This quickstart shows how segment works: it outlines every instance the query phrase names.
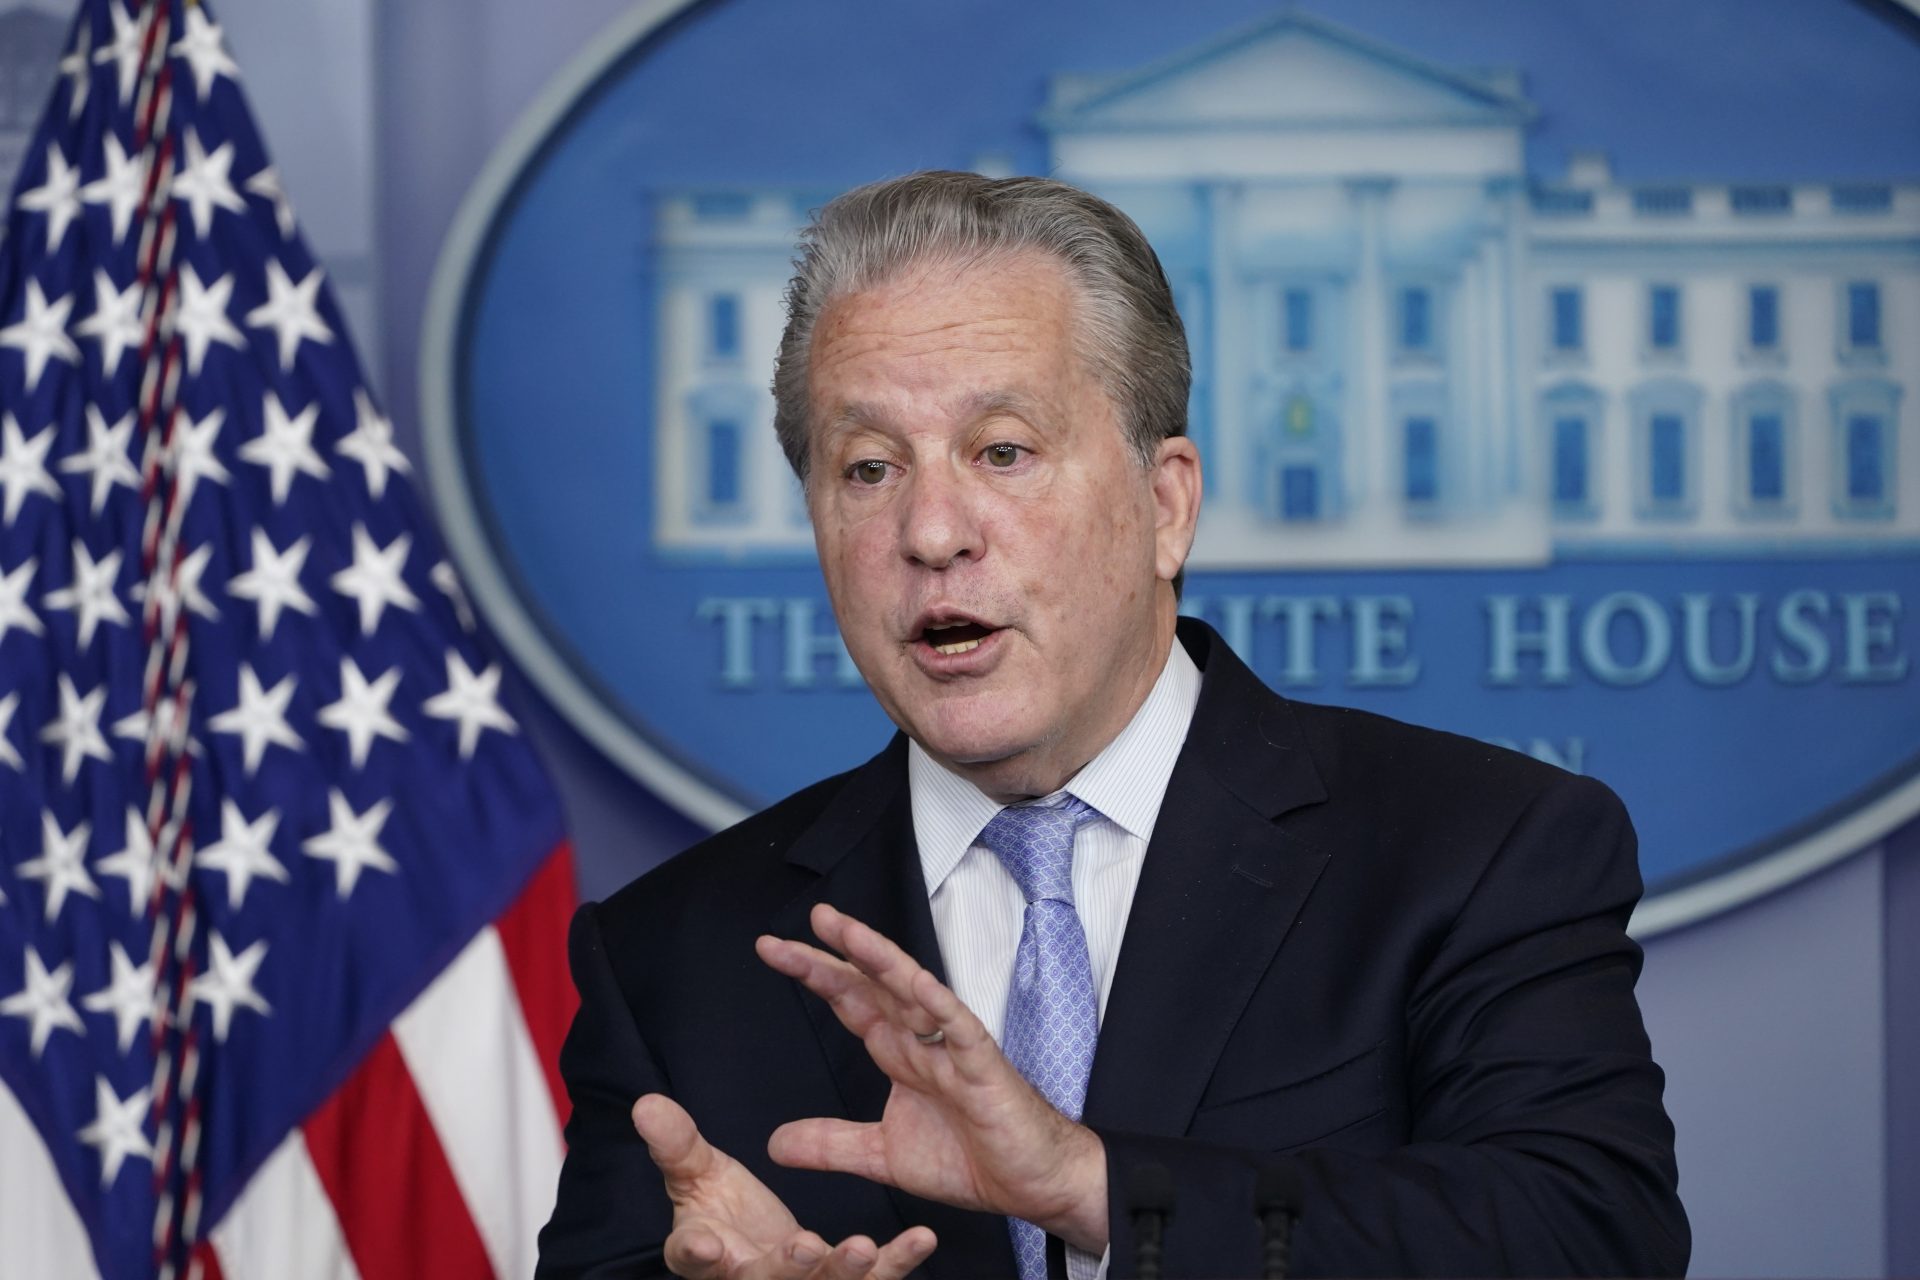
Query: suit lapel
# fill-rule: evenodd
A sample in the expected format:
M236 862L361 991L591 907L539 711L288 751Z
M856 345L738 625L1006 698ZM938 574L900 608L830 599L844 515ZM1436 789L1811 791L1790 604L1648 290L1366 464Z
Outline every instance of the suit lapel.
M787 862L816 871L819 878L778 912L769 924L769 932L819 945L808 918L814 903L825 902L887 935L945 983L946 979L914 836L906 768L905 737L897 735L888 749L857 771L823 814L789 849ZM932 1276L1011 1275L1017 1271L1004 1219L933 1203L887 1188L904 1226L925 1224L934 1230L941 1244L922 1271ZM844 1117L861 1122L879 1121L892 1086L857 1039L843 1028L829 1006L794 983L839 1090Z
M1182 635L1205 673L1200 701L1157 819L1129 916L1089 1083L1085 1117L1097 1126L1145 1134L1177 1135L1185 1132L1225 1044L1261 977L1266 974L1330 855L1292 836L1280 815L1325 799L1325 790L1285 702L1260 683L1211 631L1182 625Z

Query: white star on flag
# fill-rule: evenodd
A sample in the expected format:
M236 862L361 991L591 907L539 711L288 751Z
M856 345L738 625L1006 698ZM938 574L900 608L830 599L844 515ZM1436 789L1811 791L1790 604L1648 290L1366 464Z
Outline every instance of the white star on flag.
M89 92L91 76L91 24L80 23L72 51L63 56L58 64L59 72L70 84L69 122L79 117Z
M269 259L266 280L268 300L247 314L246 323L253 328L270 328L275 332L281 369L291 369L299 343L304 338L323 344L333 342L333 332L318 313L318 291L323 279L321 269L314 268L297 284L292 281L278 259Z
M120 1099L110 1083L104 1076L96 1075L96 1119L77 1133L81 1142L99 1149L102 1162L102 1187L112 1187L127 1157L138 1157L151 1161L155 1151L143 1131L149 1106L150 1088L141 1088L125 1100Z
M125 290L116 290L108 273L96 267L94 274L95 286L95 311L74 326L74 332L77 336L97 339L101 345L102 370L109 378L115 373L124 354L130 350L137 352L144 340L145 330L140 316L141 290L138 280L131 281Z
M175 318L176 328L185 341L190 372L198 377L210 344L216 341L238 350L245 348L244 335L229 320L227 309L234 285L232 273L223 275L210 286L204 285L191 264L184 264L179 271L180 294Z
M61 459L58 469L67 474L83 473L91 475L91 513L96 516L102 511L115 483L137 490L142 480L129 455L128 449L135 424L135 414L130 409L118 423L109 426L96 403L90 401L86 406L88 430L88 448Z
M233 708L212 717L207 723L213 731L241 736L244 771L249 778L254 774L269 744L278 744L296 751L305 749L303 741L286 721L285 714L296 686L295 676L288 674L271 691L264 690L252 666L243 663L239 669L237 703Z
M89 822L80 821L71 832L63 831L56 817L51 812L42 812L41 857L18 864L16 871L21 878L44 882L46 895L45 917L49 922L57 920L69 893L76 893L98 900L101 892L85 866L85 852L91 829Z
M124 105L129 98L137 79L142 53L143 35L139 22L123 10L117 1L107 6L114 30L111 42L97 50L93 56L95 63L115 62L118 82L118 101Z
M362 524L356 523L352 529L353 555L351 566L332 575L330 581L335 590L357 600L362 635L373 635L388 604L410 611L419 611L420 603L401 575L412 544L411 534L401 534L385 548L378 547Z
M223 143L211 153L206 152L196 131L188 130L185 138L186 162L172 181L171 198L188 203L197 236L204 240L208 235L216 207L235 213L245 213L245 202L232 185L229 175L235 152L232 142Z
M222 75L238 80L239 70L223 48L221 27L209 20L203 9L193 5L186 10L187 33L171 46L171 52L187 61L192 69L198 97L204 101L216 77Z
M335 445L335 451L360 463L364 470L369 491L375 500L382 499L390 470L408 474L411 468L404 454L393 444L391 423L380 414L364 388L357 388L354 394L356 409L356 426L354 431L341 438Z
M57 428L50 425L30 439L25 438L17 421L10 412L0 416L0 491L4 491L4 504L0 509L6 524L11 525L28 496L35 492L59 501L62 496L60 486L46 469L45 460L55 441Z
M319 401L311 403L297 415L290 418L278 395L269 391L264 400L262 433L239 447L238 454L243 460L268 468L271 493L276 506L282 504L290 492L296 473L304 473L318 480L327 480L332 473L311 444L320 409Z
M390 874L398 873L398 865L378 843L378 837L392 809L391 801L383 798L362 814L356 814L342 792L334 788L329 793L330 830L304 841L302 849L308 856L334 862L337 894L342 902L350 898L362 870L370 868Z
M127 885L130 915L136 919L143 918L159 869L156 849L145 819L136 808L129 806L126 810L124 847L116 853L96 860L94 866L98 873L125 879Z
M77 364L80 358L79 351L66 332L65 326L74 301L70 294L49 303L38 281L29 279L26 284L25 311L21 320L0 329L0 346L12 347L23 352L26 370L25 388L30 393L35 389L49 359L54 358Z
M115 585L120 574L123 552L116 548L98 561L94 561L83 540L76 538L73 542L73 578L71 586L48 592L42 602L46 609L77 612L78 648L84 652L90 645L98 626L103 622L126 625L131 617L115 592Z
M11 571L0 574L0 642L4 640L9 631L16 629L28 634L44 635L44 627L25 599L38 565L37 558L31 557Z
M276 225L283 239L290 239L294 233L296 221L292 206L280 182L277 170L270 165L258 171L246 181L245 188L248 193L267 199L273 206Z
M83 202L93 204L104 203L109 205L114 246L118 246L131 226L133 217L145 195L145 158L138 153L129 156L115 134L109 132L104 139L105 174L79 188Z
M20 772L24 767L24 762L10 738L11 723L19 705L19 695L16 690L0 698L0 762Z
M179 492L178 500L182 511L189 507L200 480L205 479L224 484L232 478L216 453L215 441L224 423L225 410L215 406L199 423L184 419L175 427L173 444L167 453Z
M316 718L323 726L339 730L347 735L352 763L355 770L363 767L375 737L384 737L396 742L405 742L410 734L388 712L388 705L401 677L400 667L391 668L369 684L351 657L341 658L342 693L339 700L320 709Z
M445 656L449 689L426 700L422 707L427 714L439 718L458 721L459 751L463 761L471 758L483 729L492 728L508 733L517 732L517 723L497 702L502 669L496 664L488 665L484 672L477 674L469 668L458 652L450 649Z
M213 545L206 542L175 563L169 578L159 584L160 625L163 631L172 631L181 607L210 621L218 621L219 615L217 609L203 591L200 584L211 558ZM138 582L130 590L134 599L144 601L148 594L146 582Z
M46 171L41 187L20 192L15 202L19 208L46 213L48 220L46 250L50 255L56 251L68 227L81 213L79 169L69 166L57 143L48 146Z
M109 943L112 975L109 985L84 997L81 1004L90 1013L109 1013L116 1019L118 1050L125 1055L142 1025L151 1025L160 1009L153 962L135 967L120 943L115 939Z
M256 876L282 883L289 882L289 872L272 854L269 847L280 820L280 811L270 808L250 823L231 797L222 797L221 840L194 853L194 864L226 875L229 907L236 911L242 909L246 894Z
M231 578L228 583L228 595L254 601L258 610L261 641L271 640L282 610L291 608L311 616L317 614L317 606L298 581L310 548L310 537L302 536L283 552L277 551L264 528L256 526L252 531L252 568Z
M107 694L107 686L103 684L84 697L79 695L69 675L63 671L58 677L60 710L57 717L41 729L40 738L44 743L61 745L63 752L62 776L65 783L72 784L84 757L109 762L112 757L99 728L99 721Z
M68 998L73 979L72 962L63 963L49 973L34 947L30 945L25 948L24 986L21 991L0 1000L0 1015L21 1017L31 1020L30 1045L33 1056L38 1059L54 1029L66 1029L78 1034L84 1034L83 1024Z
M218 930L209 935L209 969L189 982L188 994L191 1001L208 1005L212 1011L215 1039L222 1044L227 1037L235 1007L246 1007L264 1015L271 1014L271 1006L253 987L254 979L267 951L267 943L262 939L235 956Z

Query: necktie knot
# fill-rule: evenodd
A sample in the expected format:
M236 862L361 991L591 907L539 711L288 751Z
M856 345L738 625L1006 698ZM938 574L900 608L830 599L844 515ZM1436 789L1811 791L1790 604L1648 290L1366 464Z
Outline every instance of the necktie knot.
M1095 809L1070 794L1054 804L1012 806L1000 811L980 833L979 842L995 854L1013 877L1029 904L1046 899L1073 904L1071 871L1075 834L1081 825L1099 815Z

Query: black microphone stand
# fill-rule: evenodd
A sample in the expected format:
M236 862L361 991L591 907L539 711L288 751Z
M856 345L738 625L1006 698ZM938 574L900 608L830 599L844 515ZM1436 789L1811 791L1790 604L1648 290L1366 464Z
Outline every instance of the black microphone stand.
M1132 1167L1128 1180L1129 1213L1135 1238L1135 1271L1140 1280L1161 1280L1164 1233L1174 1205L1174 1189L1171 1175L1165 1167L1155 1162Z
M1285 1280L1288 1270L1291 1233L1298 1212L1299 1182L1296 1172L1288 1166L1271 1165L1260 1168L1255 1182L1254 1209L1260 1223L1262 1247L1261 1280Z

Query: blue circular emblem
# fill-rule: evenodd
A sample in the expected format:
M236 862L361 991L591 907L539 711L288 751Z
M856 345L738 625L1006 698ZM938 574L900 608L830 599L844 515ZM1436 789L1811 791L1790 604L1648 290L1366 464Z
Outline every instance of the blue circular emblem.
M1920 49L1851 6L1805 7L1753 25L1727 0L1620 21L1604 0L1488 12L1481 23L1410 0L1330 0L1312 12L1248 0L797 6L766 0L642 4L561 78L497 154L454 228L436 282L422 369L427 443L446 533L480 599L523 667L600 748L693 818L716 826L872 753L890 730L835 635L801 495L773 440L768 387L795 235L813 208L858 182L923 167L1052 173L1114 200L1152 237L1174 285L1194 350L1192 429L1207 465L1207 498L1183 607L1213 623L1268 682L1291 696L1351 704L1510 746L1609 782L1633 808L1651 894L1635 924L1646 935L1768 891L1863 847L1920 811L1920 726L1909 602L1920 599L1920 183L1920 142L1885 105L1920 78ZM1848 83L1783 93L1785 24L1847 55ZM1674 44L1712 36L1712 86L1680 80ZM1708 120L1685 105L1705 90L1723 107Z

